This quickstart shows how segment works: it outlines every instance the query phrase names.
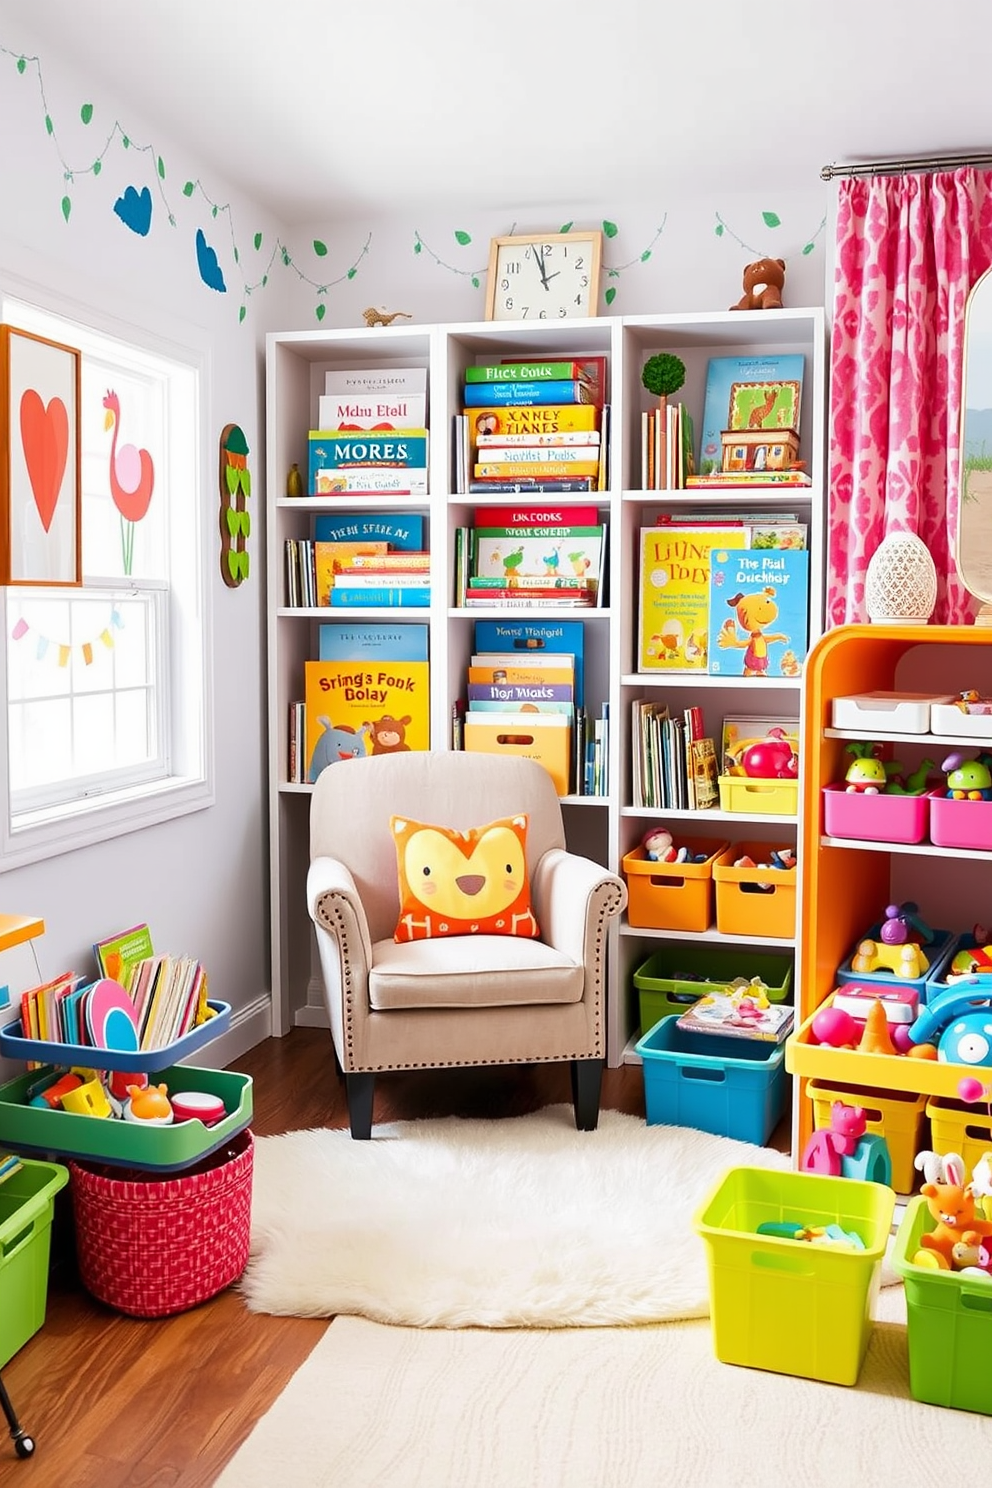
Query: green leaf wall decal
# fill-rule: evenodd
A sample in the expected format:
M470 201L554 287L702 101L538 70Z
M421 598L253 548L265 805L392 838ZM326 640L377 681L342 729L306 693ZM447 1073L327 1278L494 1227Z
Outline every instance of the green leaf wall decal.
M16 65L19 73L23 75L26 69L26 62L24 57L19 57Z
M715 228L715 235L719 237L723 235L724 231L723 223L718 223Z
M607 305L612 305L616 296L616 288L612 286L605 291L604 299Z
M84 125L88 125L91 121L93 116L93 105L88 103L83 105L80 111L80 118Z
M456 240L461 246L465 246L472 242L470 234L462 230L456 230L454 234Z
M771 211L763 211L762 216L765 225L771 228L777 227L781 225L781 221L777 214Z
M321 302L316 307L315 313L318 321L322 321L325 317L326 309L325 303Z
M232 538L236 538L240 527L240 514L232 508L226 508L225 514L226 525L229 533Z
M250 472L246 467L240 472L241 476L240 484L242 492L247 499L251 494L251 479Z
M71 201L68 196L64 196L61 201L61 208L63 216L67 223L69 220L71 209Z
M94 176L98 176L102 169L102 161L98 159L95 160L92 168Z
M130 145L130 140L128 135L124 134L122 136L122 145L124 149L128 149Z
M50 116L46 114L45 121L46 132L50 135L54 135L54 127Z
M318 257L322 257L326 256L328 251L325 243L319 240L314 240L312 245L314 252Z
M802 255L805 256L813 252L815 248L814 242L807 242L802 249Z
M472 287L479 289L480 285L480 281L477 275L472 275L471 280Z
M357 269L353 266L348 269L346 276L350 280L355 277L357 273Z
M192 196L195 190L195 183L192 181L187 181L183 187L183 195L188 198Z
M574 224L571 221L561 226L559 230L560 233L564 234L569 232Z
M232 497L236 495L239 484L239 471L233 466L229 465L225 467L225 482L228 492ZM230 527L230 511L228 517L228 524Z
M419 255L422 251L422 245L419 240L415 242L413 251L415 255Z
M243 303L239 309L239 323L241 323L245 320L246 316L246 307Z
M157 159L157 171L160 179L164 180L166 176L166 171L163 158L160 155Z
M608 220L604 220L602 226L604 234L609 239L614 238L618 232L618 228L616 224Z
M255 232L253 240L254 246L257 252L260 248L263 240L263 236L261 232Z
M646 249L642 254L640 258L640 262L645 262L649 260L651 256L651 249Z

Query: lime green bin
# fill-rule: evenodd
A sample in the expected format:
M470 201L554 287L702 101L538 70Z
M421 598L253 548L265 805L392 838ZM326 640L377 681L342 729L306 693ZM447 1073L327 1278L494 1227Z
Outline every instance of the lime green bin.
M0 1184L0 1369L42 1327L46 1314L51 1230L54 1211L54 1196L68 1181L68 1169L60 1164L25 1159L18 1169L10 1173Z
M880 1284L881 1264L893 1220L895 1191L881 1184L815 1174L737 1167L728 1170L718 1181L692 1220L707 1250L714 1351L719 1361L851 1386L856 1383L870 1338L872 1307ZM759 1224L803 1225L815 1229L835 1225L858 1236L864 1248L842 1248L758 1232Z

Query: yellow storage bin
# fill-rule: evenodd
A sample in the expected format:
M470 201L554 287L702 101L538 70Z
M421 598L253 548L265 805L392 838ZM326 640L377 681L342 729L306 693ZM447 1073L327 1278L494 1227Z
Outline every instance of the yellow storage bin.
M744 842L731 845L713 865L717 930L725 934L793 939L796 931L796 869L736 868L733 864L743 856L749 856L756 862L767 862L770 851L793 850L792 844L776 844L760 842Z
M733 775L720 775L718 779L720 795L720 810L755 815L778 815L796 817L798 805L798 782L793 780L765 779Z
M695 1214L692 1223L706 1244L714 1350L719 1361L851 1386L856 1383L870 1338L872 1306L880 1283L880 1267L894 1213L895 1193L886 1185L824 1175L740 1167L725 1172ZM845 1232L856 1232L865 1249L840 1249L757 1232L761 1223L800 1224L818 1228L836 1224Z
M920 1145L921 1128L927 1109L927 1096L905 1091L881 1091L849 1084L810 1080L806 1088L814 1108L814 1124L817 1129L829 1128L831 1123L831 1106L836 1100L865 1109L866 1131L885 1137L892 1165L892 1186L899 1193L910 1194L916 1186L914 1160Z
M544 766L552 777L559 797L569 794L571 728L566 715L530 713L499 715L499 723L491 722L494 715L467 711L464 722L464 751L526 757L535 760Z
M947 1097L932 1096L926 1103L926 1112L931 1124L931 1143L933 1150L942 1155L955 1152L961 1155L969 1175L986 1152L992 1152L992 1119L987 1105L978 1105Z
M694 855L705 851L709 856L701 863L663 863L648 859L642 846L623 856L622 866L628 889L627 921L632 927L682 930L696 932L708 931L713 919L713 891L712 870L717 857L727 849L727 842L714 843L711 839L679 837L678 845L687 847Z

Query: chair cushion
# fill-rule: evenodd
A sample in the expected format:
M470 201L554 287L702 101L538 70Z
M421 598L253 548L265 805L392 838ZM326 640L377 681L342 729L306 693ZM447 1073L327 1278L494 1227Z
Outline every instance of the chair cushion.
M420 1008L451 1008L576 1003L583 997L584 968L540 941L481 934L474 937L452 937L398 944L392 939L375 941L368 986L370 1006L379 1011Z
M439 938L486 935L537 937L540 929L532 910L526 860L528 816L522 813L463 831L416 821L408 817L392 816L389 821L397 852L400 907L394 938L397 943Z

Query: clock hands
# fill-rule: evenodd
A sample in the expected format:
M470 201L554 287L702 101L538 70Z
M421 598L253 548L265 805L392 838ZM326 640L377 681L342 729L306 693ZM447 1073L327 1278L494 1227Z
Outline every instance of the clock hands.
M543 247L534 246L535 257L537 261L542 284L546 291L549 290L551 278L557 277L560 271L553 271L550 275L546 271Z

